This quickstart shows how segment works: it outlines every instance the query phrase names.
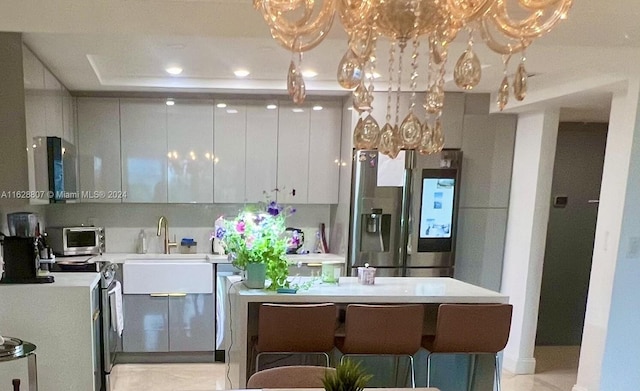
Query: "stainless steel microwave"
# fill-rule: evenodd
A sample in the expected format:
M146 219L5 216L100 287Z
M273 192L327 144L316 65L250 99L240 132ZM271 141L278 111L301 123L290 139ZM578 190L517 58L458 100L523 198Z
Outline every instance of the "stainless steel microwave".
M48 227L46 231L47 233L47 242L55 254L61 256L65 256L101 254L105 251L105 235L104 228L100 227Z

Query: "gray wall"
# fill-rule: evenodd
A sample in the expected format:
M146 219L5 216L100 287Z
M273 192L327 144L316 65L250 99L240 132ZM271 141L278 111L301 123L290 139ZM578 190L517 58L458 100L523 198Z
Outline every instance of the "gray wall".
M569 197L566 208L556 208L551 205L547 235L540 302L536 345L577 345L581 343L590 273L597 216L597 204L587 202L599 198L607 134L607 124L561 123L559 128L552 188L552 197L560 195Z

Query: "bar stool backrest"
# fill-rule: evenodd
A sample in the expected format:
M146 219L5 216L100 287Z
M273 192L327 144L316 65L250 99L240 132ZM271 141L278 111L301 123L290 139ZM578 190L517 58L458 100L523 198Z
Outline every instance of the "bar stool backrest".
M512 314L512 305L508 304L441 304L438 310L435 336L430 351L434 353L440 352L457 353L496 353L504 349L509 337Z
M324 388L322 380L326 374L335 373L336 369L332 368L313 366L284 366L264 370L254 373L249 379L247 383L247 388L252 389L285 388Z
M261 305L259 312L258 337L257 346L258 352L327 352L333 349L337 315L337 309L333 303L313 304L278 304L266 303Z
M420 349L424 314L424 307L420 305L379 305L349 304L346 309L344 345L339 348L345 354L370 354L413 355Z

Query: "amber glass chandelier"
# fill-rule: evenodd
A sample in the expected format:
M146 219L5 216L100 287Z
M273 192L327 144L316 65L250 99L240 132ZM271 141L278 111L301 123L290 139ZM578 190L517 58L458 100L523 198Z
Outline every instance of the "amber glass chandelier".
M449 45L463 29L468 37L467 47L455 64L453 78L457 86L465 90L471 90L480 82L482 66L474 50L474 39L479 37L493 51L501 55L504 66L504 77L498 89L497 104L501 111L506 105L512 89L515 100L524 100L527 88L527 73L525 69L525 50L535 39L549 32L561 19L565 19L573 0L254 0L254 7L261 12L275 40L293 54L287 77L288 92L296 104L305 100L305 84L300 69L303 52L313 49L326 37L337 14L348 36L349 48L338 65L337 80L342 87L353 91L353 106L361 114L353 135L355 149L375 149L395 159L401 149L416 149L424 155L440 151L444 144L441 121L444 99L445 68ZM376 60L376 45L379 38L390 40L388 72L389 78L385 124L381 127L371 114L372 109ZM419 67L418 60L421 41L426 41L428 48L424 69L427 81L420 89L426 91L423 105L427 113L426 118L420 118L414 113ZM410 86L412 95L407 115L400 121L400 91L403 60L409 44L411 75ZM520 61L511 81L508 76L508 62L515 53L520 53ZM393 94L395 93L395 116L392 124Z

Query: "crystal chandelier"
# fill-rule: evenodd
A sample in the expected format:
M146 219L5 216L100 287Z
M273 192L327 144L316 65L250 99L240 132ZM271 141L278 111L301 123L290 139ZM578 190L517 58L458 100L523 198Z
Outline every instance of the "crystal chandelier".
M479 83L481 76L481 64L473 49L474 38L479 36L491 50L501 55L504 66L504 77L498 89L497 104L500 111L506 106L512 88L515 99L524 100L527 89L527 73L525 69L525 49L537 38L549 32L566 15L572 4L572 0L254 0L254 7L261 12L275 40L293 54L287 77L287 90L295 103L302 103L305 98L305 84L300 69L303 52L313 49L326 37L337 14L348 36L349 46L338 67L337 80L342 87L353 91L353 107L361 114L353 134L355 149L375 149L395 159L401 149L416 149L423 154L439 152L444 146L441 119L444 102L445 65L448 57L448 47L462 29L468 34L467 47L455 64L453 78L457 86L465 90L471 90ZM389 78L385 124L381 127L371 114L373 98L377 40L381 37L390 41L388 72ZM419 50L422 39L428 47L425 71L427 83L424 87L425 99L421 103L426 110L426 118L421 119L415 114ZM400 121L400 98L403 58L408 45L411 45L410 77L411 99L407 115ZM510 57L520 52L520 61L511 82L507 71ZM393 94L395 93L395 120L392 124Z

